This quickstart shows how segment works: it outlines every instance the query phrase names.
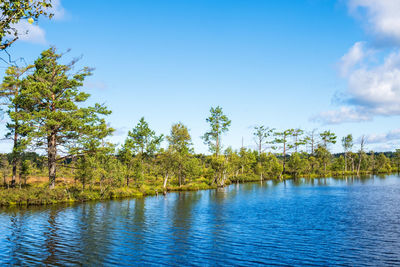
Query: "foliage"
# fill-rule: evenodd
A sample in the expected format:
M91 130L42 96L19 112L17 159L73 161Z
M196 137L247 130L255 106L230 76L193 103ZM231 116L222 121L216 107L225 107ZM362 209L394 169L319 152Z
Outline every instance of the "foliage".
M30 24L38 20L42 16L52 18L54 15L47 11L51 8L51 1L49 0L2 0L0 3L0 50L4 50L17 40L20 34L26 34L26 32L22 33L18 31L16 24L23 20L27 20Z
M44 149L47 153L48 159L50 187L54 187L56 175L56 162L61 159L57 157L58 153L63 152L68 152L72 155L83 153L88 149L95 149L98 143L97 140L102 139L112 133L112 129L107 126L103 116L110 114L104 105L96 104L94 106L82 107L90 95L80 90L86 77L91 74L90 68L85 67L80 72L70 73L76 61L73 61L67 65L59 64L62 54L57 54L55 48L51 48L42 52L40 57L35 61L33 74L28 75L21 91L16 100L23 109L21 113L24 122L34 128L29 133L35 147Z
M142 117L136 127L129 131L127 140L126 145L132 149L135 153L145 157L149 157L153 155L158 149L160 144L163 139L163 135L157 136L154 131L150 129L148 124L143 117Z
M218 157L222 148L221 137L222 134L228 131L231 122L226 115L222 112L222 108L219 106L215 107L217 108L211 107L210 112L210 116L206 120L210 126L210 130L203 135L203 139L205 144L209 146L210 152L215 153L216 157Z

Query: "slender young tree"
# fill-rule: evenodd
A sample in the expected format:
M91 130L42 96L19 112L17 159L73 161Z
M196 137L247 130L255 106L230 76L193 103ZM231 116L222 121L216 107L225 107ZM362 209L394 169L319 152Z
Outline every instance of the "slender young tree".
M271 128L267 127L260 125L262 126L256 126L254 127L254 131L253 133L255 142L257 146L258 152L258 161L260 172L260 180L263 180L263 170L262 166L263 164L263 160L267 158L260 155L264 152L264 145L271 143L272 142L267 139L273 134L274 129L269 129Z
M328 130L321 133L320 132L320 136L322 143L323 149L324 147L326 151L330 156L330 153L328 147L331 144L335 144L336 142L336 135L332 132ZM326 173L327 165L328 161L324 160L324 171L326 175Z
M131 140L131 145L134 151L142 156L147 157L153 156L158 149L163 139L163 135L157 136L153 130L151 130L148 124L142 116L137 125L128 133L128 139Z
M326 175L327 175L327 166L328 164L331 160L331 154L328 150L324 145L319 144L316 149L315 151L316 157L319 161L324 167L323 174Z
M362 160L363 152L364 154L364 149L366 141L365 135L362 135L360 139L360 145L359 156L359 160L357 168L357 176L359 176L360 170Z
M295 146L293 144L289 142L289 140L292 136L293 138L294 129L288 129L281 132L275 132L274 135L275 135L274 144L280 145L281 146L283 159L282 166L282 174L285 174L286 156L286 155L290 149L291 149Z
M210 116L206 120L210 126L210 130L203 135L203 139L205 144L209 146L209 151L215 153L215 157L218 157L222 148L221 137L222 134L228 131L231 122L228 118L223 112L221 107L217 106L216 108L211 107L210 112Z
M348 152L352 149L353 145L353 136L350 134L346 135L348 136L343 137L341 141L342 141L342 145L344 150L344 170L346 173L347 169L347 160Z
M294 140L293 144L295 152L297 153L299 147L306 144L307 142L307 140L304 136L303 138L304 131L301 129L298 128L293 130L293 136Z
M169 145L169 150L175 154L175 158L177 162L178 170L178 180L180 187L184 183L183 176L184 163L190 157L191 147L190 149L191 143L191 137L189 131L187 127L181 123L177 123L172 125L170 134L167 138Z
M111 113L105 106L96 103L94 106L82 107L90 95L82 91L81 88L86 77L91 74L90 69L86 67L80 71L73 73L72 69L76 62L74 59L69 65L64 65L60 63L62 55L56 53L56 48L51 48L42 52L40 57L34 62L34 72L26 78L26 82L24 82L22 91L17 100L20 106L24 108L24 122L33 127L33 131L29 133L34 141L34 145L38 148L43 148L47 153L50 188L54 188L56 179L57 162L71 156L68 152L74 154L83 153L84 148L80 145L82 140L88 139L92 139L97 137L102 138L113 131L107 127L103 117Z
M317 129L313 129L312 131L308 132L308 133L305 139L308 144L309 144L310 148L310 153L312 157L314 154L315 149L317 141L316 138L316 133Z
M22 108L18 102L18 97L22 89L22 83L24 82L24 78L32 66L30 66L23 68L19 68L11 65L6 71L6 74L0 87L0 96L2 100L1 104L7 106L7 113L9 116L9 121L6 126L8 130L5 138L12 139L13 145L11 156L12 174L11 187L15 186L18 162L21 157L21 153L25 150L29 141L27 137L30 130L30 128L27 124L23 122L23 118L24 114Z
M336 135L332 132L328 130L329 131L325 131L321 133L320 132L320 137L322 141L323 146L327 149L330 144L335 144L336 142Z
M129 136L125 141L125 142L122 146L118 151L118 157L120 161L125 166L124 171L124 177L126 181L126 185L129 186L130 180L131 179L133 175L134 161L134 155L132 149L132 143L131 145L132 140L129 139Z
M164 137L163 135L157 136L155 131L151 130L148 124L142 116L137 125L128 133L128 138L126 142L127 148L133 151L135 155L136 165L136 169L140 169L140 173L138 173L143 179L144 173L144 167L145 159L148 159L154 156L155 152L157 152Z
M264 153L264 145L266 145L270 143L271 142L267 139L273 134L274 129L267 127L260 125L262 126L256 126L255 125L253 134L255 143L256 143L258 151L258 153L260 156L263 151Z
M160 167L160 171L164 178L163 181L163 194L165 195L167 191L167 184L169 179L176 171L176 162L179 161L175 158L177 154L170 149L165 150L167 151L163 151L157 155L157 162L159 163Z

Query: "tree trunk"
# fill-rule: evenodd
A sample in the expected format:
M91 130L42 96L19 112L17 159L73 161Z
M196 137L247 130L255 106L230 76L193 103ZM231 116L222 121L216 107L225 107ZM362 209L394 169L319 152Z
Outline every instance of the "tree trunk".
M221 184L221 187L223 187L225 183L226 177L226 170L223 171L223 172Z
M16 155L13 155L12 164L12 176L11 185L9 186L14 187L16 183L17 169L17 162Z
M179 185L181 188L182 184L182 167L180 163L179 168L179 172L178 179Z
M56 173L56 158L57 154L56 139L56 135L53 131L48 138L48 161L49 173L49 177L50 189L54 189L55 185Z
M18 140L17 127L16 125L14 131L14 136L13 141L14 141L13 145L12 160L12 174L11 187L14 187L16 183L17 169L17 156L16 151L18 143L17 144Z
M19 173L19 187L21 190L22 180L21 182L22 178L21 173Z
M218 158L219 152L219 134L217 134L216 137L216 155Z
M168 172L165 176L163 184L164 192L166 189L166 188L168 180L168 175L169 177Z
M345 164L344 169L346 173L347 171L347 154L345 151L344 156L344 166Z

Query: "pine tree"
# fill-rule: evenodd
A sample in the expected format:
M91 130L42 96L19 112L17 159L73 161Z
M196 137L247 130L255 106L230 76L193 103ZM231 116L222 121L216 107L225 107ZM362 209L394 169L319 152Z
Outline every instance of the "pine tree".
M91 69L85 67L80 71L73 73L72 69L76 62L74 59L69 65L60 64L61 54L57 54L55 48L51 48L42 52L40 57L34 62L34 72L26 78L22 92L18 97L18 103L25 110L24 122L33 127L33 131L29 133L34 142L35 148L40 148L45 150L47 155L50 188L54 188L56 178L57 162L73 155L78 155L86 152L85 140L102 139L112 132L112 129L108 128L103 117L111 113L104 105L96 104L93 106L82 107L90 95L82 91L81 88L86 77L91 74Z

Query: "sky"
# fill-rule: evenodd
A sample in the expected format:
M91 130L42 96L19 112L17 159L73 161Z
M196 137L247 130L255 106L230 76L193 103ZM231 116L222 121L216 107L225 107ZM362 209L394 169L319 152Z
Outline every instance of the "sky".
M210 107L219 105L232 122L231 127L222 140L224 147L240 148L242 143L249 148L256 148L252 133L255 125L264 125L279 130L299 128L309 131L317 128L319 132L330 130L336 133L338 142L330 148L335 152L342 151L340 139L351 132L357 142L360 136L367 135L367 150L388 151L400 148L400 25L400 0L173 0L127 0L105 1L53 0L54 19L50 20L43 19L32 25L23 20L17 27L30 31L8 50L15 59L22 57L27 62L33 62L43 50L53 45L61 52L71 49L65 56L66 60L82 56L79 65L95 67L94 75L86 80L84 89L91 94L90 103L103 103L113 112L107 120L115 130L112 142L123 143L128 133L143 115L157 134L168 135L172 124L180 121L189 127L196 153L207 153L207 147L200 137L209 129L206 121ZM0 152L9 152L11 146L8 141L1 141ZM5 118L0 126L0 135L5 133Z

